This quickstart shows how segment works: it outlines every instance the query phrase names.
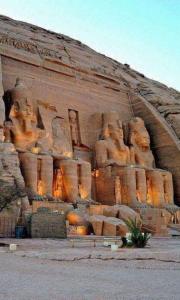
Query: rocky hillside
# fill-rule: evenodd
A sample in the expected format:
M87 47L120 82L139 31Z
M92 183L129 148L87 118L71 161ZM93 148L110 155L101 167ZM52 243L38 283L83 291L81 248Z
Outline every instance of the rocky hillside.
M128 93L132 113L143 118L151 135L152 147L157 158L157 166L170 170L174 174L175 191L177 202L180 202L180 187L178 183L180 176L180 92L168 87L163 84L148 78L143 74L130 68L129 64L124 64L98 53L89 47L74 39L30 24L11 19L5 16L0 15L0 55L3 57L9 57L15 60L24 60L33 66L40 66L49 70L52 70L67 77L83 81L91 85L99 85L105 89L113 91L118 97L116 92L124 91ZM6 73L9 72L7 68Z

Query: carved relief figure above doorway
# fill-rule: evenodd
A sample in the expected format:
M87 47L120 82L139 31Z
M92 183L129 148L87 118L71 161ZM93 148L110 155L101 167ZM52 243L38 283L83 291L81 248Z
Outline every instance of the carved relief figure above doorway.
M70 109L68 110L69 118L70 128L72 144L73 148L75 146L80 146L81 144L81 138L80 134L79 119L78 112L74 110Z

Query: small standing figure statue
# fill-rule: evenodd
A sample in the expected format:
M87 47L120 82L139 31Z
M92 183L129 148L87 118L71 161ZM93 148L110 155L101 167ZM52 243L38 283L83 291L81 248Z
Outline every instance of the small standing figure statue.
M80 142L79 130L77 114L76 111L72 110L69 110L69 115L70 127L71 133L72 145L75 146L80 146L81 143Z
M62 174L60 169L58 169L55 171L55 175L54 190L54 197L62 199L63 197L63 183Z

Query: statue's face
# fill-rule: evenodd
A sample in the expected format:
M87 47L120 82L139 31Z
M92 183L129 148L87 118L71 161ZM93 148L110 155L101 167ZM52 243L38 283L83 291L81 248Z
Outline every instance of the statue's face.
M135 137L135 140L136 144L142 147L149 148L150 144L150 138L148 133L145 127L140 129L134 133Z
M59 119L58 118L54 120L53 119L52 126L53 132L55 137L61 137L63 133L62 134L62 129L61 128Z
M70 121L71 120L72 121L76 121L76 112L72 110L69 112Z
M30 116L31 115L33 114L32 107L31 105L27 105L26 110L26 114Z
M123 134L123 129L119 127L117 126L119 125L116 125L112 124L114 125L109 125L109 135L110 135L112 139L117 140L122 140L124 135Z
M18 113L19 111L19 106L18 102L15 102L14 105L14 109L15 113Z

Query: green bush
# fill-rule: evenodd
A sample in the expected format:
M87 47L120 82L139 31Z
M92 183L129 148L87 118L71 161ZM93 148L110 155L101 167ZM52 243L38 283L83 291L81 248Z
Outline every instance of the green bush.
M131 247L144 248L147 244L148 240L149 240L151 235L147 232L142 232L141 227L141 222L136 221L129 219L130 220L126 220L125 222L128 228L130 233L127 240L127 237L125 242L125 239L123 242L123 246L126 247Z

